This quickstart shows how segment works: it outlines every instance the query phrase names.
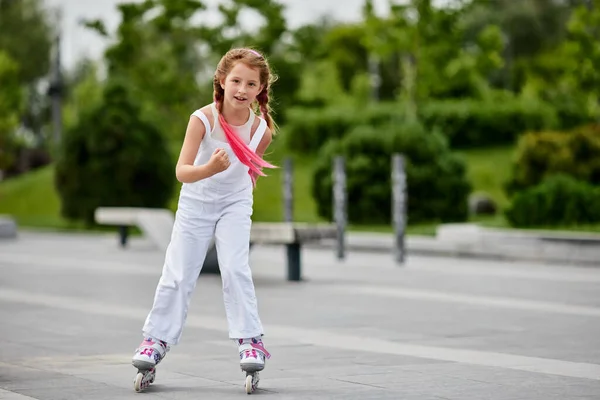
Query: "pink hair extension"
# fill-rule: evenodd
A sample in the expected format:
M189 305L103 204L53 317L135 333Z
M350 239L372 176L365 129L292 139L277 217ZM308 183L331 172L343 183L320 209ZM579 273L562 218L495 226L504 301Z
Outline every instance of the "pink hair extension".
M256 184L257 176L267 176L262 172L262 168L277 168L277 167L265 161L247 146L241 138L234 132L232 127L226 122L223 116L219 112L219 121L222 127L226 137L234 153L242 163L249 167L249 174L255 187Z

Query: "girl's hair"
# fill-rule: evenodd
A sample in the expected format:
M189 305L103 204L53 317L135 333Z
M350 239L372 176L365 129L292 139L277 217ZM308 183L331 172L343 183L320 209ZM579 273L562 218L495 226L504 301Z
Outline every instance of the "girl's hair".
M262 171L262 167L273 168L277 168L265 161L247 146L235 133L232 128L225 120L222 116L222 111L224 95L224 90L221 86L221 81L224 80L236 63L242 62L251 68L257 69L259 73L260 85L264 85L263 90L256 96L255 113L259 110L262 117L266 122L273 135L276 135L276 125L271 115L271 108L269 104L269 94L271 90L271 85L277 78L272 73L265 57L257 51L247 48L240 48L230 50L223 56L218 64L213 80L214 92L214 101L219 112L219 121L224 131L226 137L234 152L241 162L249 167L249 173L255 185L257 175L266 176Z

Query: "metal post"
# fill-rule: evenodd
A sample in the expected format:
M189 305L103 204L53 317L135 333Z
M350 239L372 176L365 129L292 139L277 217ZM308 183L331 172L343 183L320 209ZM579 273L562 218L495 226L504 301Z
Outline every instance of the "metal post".
M392 158L392 211L395 236L395 243L394 250L396 263L403 264L405 260L405 231L407 218L406 211L406 182L405 165L403 156L399 154L394 154Z
M293 160L289 157L284 160L283 178L284 176L283 185L284 213L284 222L293 222Z
M122 225L124 226L119 226L119 241L122 247L126 247L128 238L129 230L128 226Z
M293 160L289 157L284 160L283 179L284 218L284 222L293 223ZM301 281L301 248L299 243L290 243L286 245L288 269L288 281Z
M333 177L333 206L334 218L337 228L337 258L341 260L345 258L345 231L347 219L346 178L345 164L343 156L336 156L334 160Z
M49 90L49 94L52 100L52 112L54 136L55 145L58 146L61 140L62 122L62 111L61 113L62 106L61 104L63 88L63 84L61 68L61 53L60 49L61 43L60 33L56 38L55 45L52 76L52 79Z
M292 243L287 245L288 269L288 281L301 281L301 248L299 243Z

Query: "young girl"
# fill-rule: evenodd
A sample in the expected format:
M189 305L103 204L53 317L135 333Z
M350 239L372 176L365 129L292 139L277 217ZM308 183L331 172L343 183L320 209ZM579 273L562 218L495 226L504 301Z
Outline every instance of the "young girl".
M191 297L212 238L215 239L223 286L223 293L230 338L238 342L241 370L253 372L262 370L269 355L262 343L263 329L258 313L256 296L249 264L249 248L254 185L263 167L274 168L261 158L271 141L274 123L270 115L269 100L270 86L274 79L266 59L259 53L250 49L233 49L223 56L214 75L214 102L194 112L189 121L176 169L177 179L183 183L170 244L167 250L162 273L155 293L154 302L143 327L144 339L133 357L132 364L141 371L152 370L164 357L170 346L177 344L180 340ZM262 118L257 117L252 107L259 106Z

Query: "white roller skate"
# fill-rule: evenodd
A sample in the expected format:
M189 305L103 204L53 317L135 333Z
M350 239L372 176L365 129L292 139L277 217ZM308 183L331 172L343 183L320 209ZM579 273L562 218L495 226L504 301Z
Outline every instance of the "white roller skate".
M259 371L263 370L265 366L265 359L270 358L270 354L264 347L262 340L259 338L253 338L251 339L239 339L238 341L240 358L240 368L246 373L245 384L246 393L249 394L253 393L258 387L259 379Z
M132 360L132 365L139 370L138 371L134 380L134 388L136 392L140 392L148 387L152 383L154 382L156 375L156 366L161 362L169 348L168 344L166 343L149 337L144 339L135 353Z

